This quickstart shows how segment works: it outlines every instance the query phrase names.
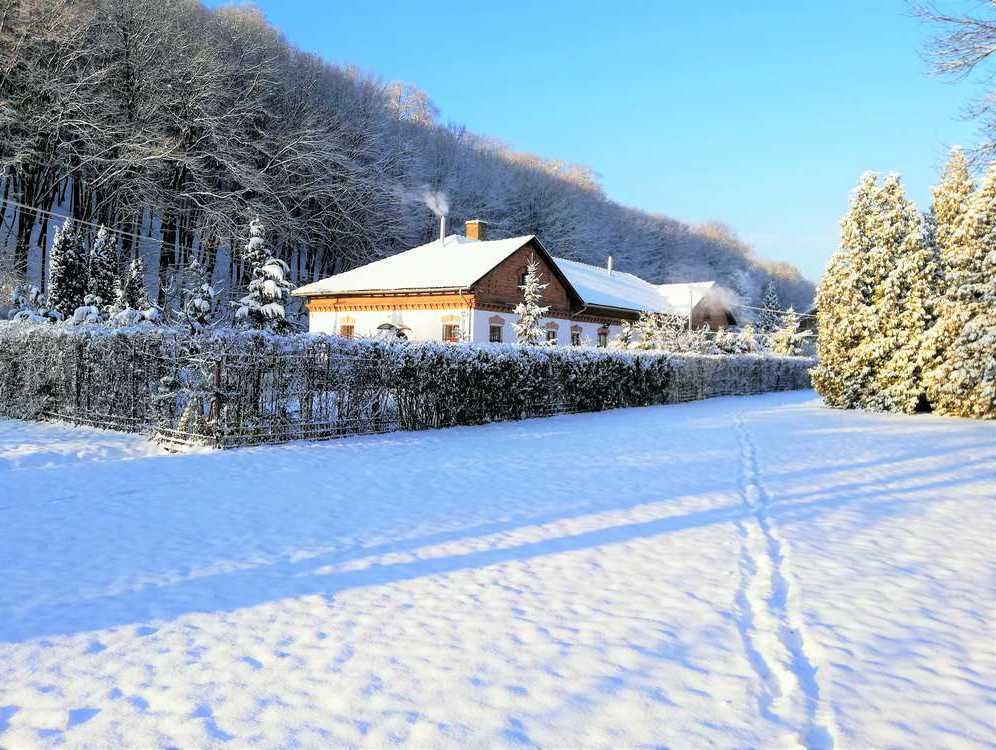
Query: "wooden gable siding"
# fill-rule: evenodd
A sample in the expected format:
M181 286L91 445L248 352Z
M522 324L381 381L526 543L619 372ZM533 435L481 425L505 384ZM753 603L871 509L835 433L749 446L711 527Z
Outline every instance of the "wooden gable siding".
M543 292L542 304L551 308L548 314L560 317L567 317L572 310L571 295L547 262L544 256L530 242L508 257L478 281L472 289L476 304L481 307L495 306L501 308L513 307L522 301L522 291L519 286L519 277L526 269L530 257L533 253L540 265L541 282L549 285ZM465 252L474 252L473 245L465 248Z

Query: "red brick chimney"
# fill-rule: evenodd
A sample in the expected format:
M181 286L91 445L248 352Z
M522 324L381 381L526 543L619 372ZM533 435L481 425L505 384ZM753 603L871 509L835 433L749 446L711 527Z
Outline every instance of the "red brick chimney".
M486 232L487 222L479 219L465 221L465 235L467 239L474 240L480 240L482 241L486 239Z

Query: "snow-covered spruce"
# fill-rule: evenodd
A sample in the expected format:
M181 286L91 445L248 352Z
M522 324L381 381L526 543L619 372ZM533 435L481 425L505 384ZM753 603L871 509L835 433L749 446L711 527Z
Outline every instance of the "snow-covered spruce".
M831 260L817 293L819 365L812 374L816 388L831 406L912 412L923 403L922 370L917 366L920 344L930 323L936 271L926 225L913 204L906 198L899 177L891 174L881 185L876 174L865 174L852 196L850 210L841 225L841 247Z
M87 274L87 260L83 247L82 237L72 219L66 219L63 225L57 229L50 253L48 285L48 306L61 320L70 317L77 307L81 305L86 294Z
M211 284L206 270L193 256L183 273L182 302L181 318L190 326L192 331L198 331L210 324L215 307L217 296L217 292Z
M243 258L252 270L252 279L249 284L247 294L234 304L236 322L244 326L279 333L291 328L285 311L291 287L289 269L284 261L273 256L265 238L265 227L257 219L250 224L250 236L243 250Z
M782 327L782 318L783 314L779 298L773 282L769 281L765 288L761 303L762 309L758 316L757 325L760 330L765 333L772 333Z
M541 345L546 343L546 331L540 325L540 319L549 311L549 306L542 306L543 291L548 287L548 283L542 283L540 279L540 266L535 256L531 255L528 262L522 286L522 301L516 306L515 313L520 317L513 325L517 343L533 345Z
M110 304L114 299L117 276L116 241L106 227L101 226L89 254L87 286L87 293L102 300L106 304Z

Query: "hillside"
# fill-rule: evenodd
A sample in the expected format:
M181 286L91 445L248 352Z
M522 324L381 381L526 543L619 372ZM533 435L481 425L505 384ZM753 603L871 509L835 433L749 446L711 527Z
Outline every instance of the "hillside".
M806 307L813 287L791 266L766 262L719 224L696 228L669 217L624 207L607 198L590 168L518 153L495 141L440 122L428 95L410 86L384 83L354 70L336 67L289 44L256 10L241 6L210 11L195 1L164 3L147 0L92 0L76 3L24 0L6 11L0 30L0 205L2 266L39 283L54 225L65 214L119 231L121 264L137 254L145 256L152 290L192 254L204 262L222 286L237 287L245 281L240 264L231 262L251 216L263 218L297 281L309 281L412 246L435 236L436 218L420 197L426 190L446 197L451 227L473 216L491 221L493 236L535 233L559 255L598 264L612 253L617 267L659 282L715 278L747 301L757 301L766 282L774 278L783 303Z

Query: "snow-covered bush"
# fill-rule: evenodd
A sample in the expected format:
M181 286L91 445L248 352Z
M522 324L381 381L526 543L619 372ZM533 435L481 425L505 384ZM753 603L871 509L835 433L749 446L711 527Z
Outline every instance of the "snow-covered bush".
M300 334L276 336L263 331L212 330L193 336L187 327L132 327L23 325L0 327L0 414L24 418L47 414L103 426L149 431L180 438L202 436L221 446L399 429L418 429L514 419L556 413L669 403L709 397L808 387L811 359L764 356L710 356L541 346L489 345L450 346L445 344L350 340L335 336Z
M105 321L105 308L103 304L103 300L99 297L88 293L85 297L82 305L76 308L69 323L73 325L92 324L97 324Z
M12 298L12 306L10 312L10 320L17 322L24 322L37 323L54 322L62 318L58 314L47 307L44 303L44 295L37 287L29 283L23 283L15 288Z

